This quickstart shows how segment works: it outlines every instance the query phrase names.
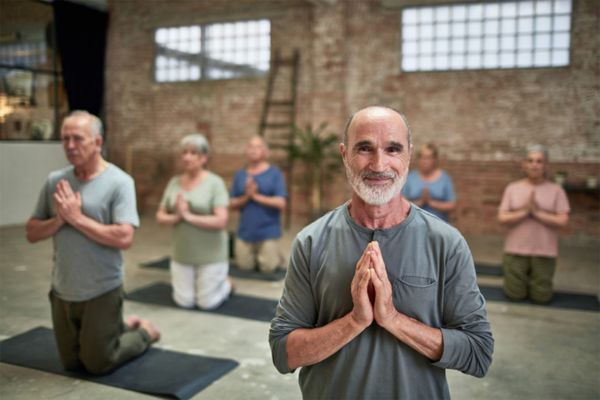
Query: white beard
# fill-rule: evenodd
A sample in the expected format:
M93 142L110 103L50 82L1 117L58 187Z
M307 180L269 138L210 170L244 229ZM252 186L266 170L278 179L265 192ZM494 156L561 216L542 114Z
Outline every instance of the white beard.
M381 206L390 202L395 196L399 195L406 182L408 173L408 167L404 174L400 176L393 172L383 172L381 173L367 172L354 173L348 165L344 162L348 180L354 191L363 201L370 205L377 206ZM383 186L378 185L374 187L365 183L364 177L371 176L376 176L390 178L392 179L391 184Z

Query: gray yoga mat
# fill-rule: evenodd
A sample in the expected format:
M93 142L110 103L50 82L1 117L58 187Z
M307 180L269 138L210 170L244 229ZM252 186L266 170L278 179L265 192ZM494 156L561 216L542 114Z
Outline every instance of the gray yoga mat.
M214 310L206 310L192 309L191 311L212 313L260 321L270 322L274 316L278 301L239 294L234 294L218 308ZM126 294L126 299L133 301L182 309L176 305L172 298L172 289L170 284L162 282L158 282L135 290Z
M62 367L56 347L54 335L51 329L43 327L38 327L0 342L0 362L16 365L83 380L157 396L179 399L189 399L212 383L236 368L238 364L235 360L193 355L155 348L151 348L143 355L123 365L107 375L99 376L94 376L84 371L72 372L65 371Z
M229 270L229 275L236 278L269 281L280 281L284 279L287 271L279 270L272 273L263 273L256 270L247 271L239 269L235 264L231 263ZM170 261L169 255L158 259L140 263L140 266L147 268L155 268L167 270L169 269Z
M600 311L600 303L597 297L598 296L564 292L555 292L553 299L549 304L541 306L590 311ZM486 300L493 301L508 302L518 304L536 304L529 301L512 301L506 297L501 287L479 285L480 289Z

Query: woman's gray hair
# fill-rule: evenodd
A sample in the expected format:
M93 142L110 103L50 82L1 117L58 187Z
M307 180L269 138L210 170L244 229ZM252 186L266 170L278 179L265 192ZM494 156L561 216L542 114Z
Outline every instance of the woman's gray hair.
M530 153L535 152L542 153L544 157L544 159L547 163L549 161L549 157L548 150L545 146L539 144L535 144L535 145L528 146L527 149L526 156Z
M182 148L187 147L185 146L191 145L199 154L203 154L207 155L209 153L210 149L208 142L204 135L197 133L189 134L182 138L180 144Z

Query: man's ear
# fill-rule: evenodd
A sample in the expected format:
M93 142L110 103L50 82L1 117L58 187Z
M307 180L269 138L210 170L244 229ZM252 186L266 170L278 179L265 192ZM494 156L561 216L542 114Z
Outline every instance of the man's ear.
M344 159L345 161L347 151L346 147L344 143L339 143L339 150L342 157L342 159Z

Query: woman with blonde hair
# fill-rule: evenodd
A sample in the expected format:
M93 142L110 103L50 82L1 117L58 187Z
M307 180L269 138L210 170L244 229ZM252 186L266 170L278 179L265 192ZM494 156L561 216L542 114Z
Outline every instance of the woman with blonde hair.
M226 231L229 199L225 183L219 176L205 169L209 151L209 144L202 134L193 134L184 137L181 141L181 159L182 173L170 180L165 190L156 215L157 223L173 227L173 252L170 266L174 300L180 307L191 308L197 306L203 309L214 309L223 303L230 295L232 286L228 278L229 261L228 250L228 235Z
M448 222L448 213L454 210L456 206L456 198L451 177L443 170L439 166L439 155L437 147L432 143L427 143L419 148L417 152L417 169L410 172L403 190L403 195L415 204L425 210L437 216L444 221Z

